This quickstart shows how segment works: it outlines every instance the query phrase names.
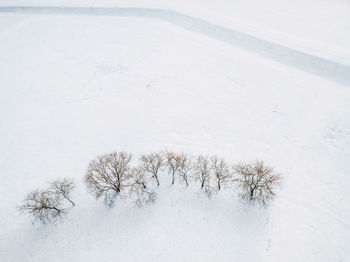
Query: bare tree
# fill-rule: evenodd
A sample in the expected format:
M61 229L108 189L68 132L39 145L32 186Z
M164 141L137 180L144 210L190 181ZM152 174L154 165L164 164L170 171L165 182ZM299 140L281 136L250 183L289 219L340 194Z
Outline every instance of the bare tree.
M188 184L189 186L188 179L189 174L193 168L192 165L192 161L191 157L185 154L182 154L175 160L179 162L178 167L178 173L181 177L184 182L185 182L187 188Z
M95 195L97 199L103 197L106 204L110 206L113 204L116 198L121 192L125 191L130 188L133 184L132 179L133 175L130 164L131 159L131 155L124 152L115 152L103 155L94 160L90 162L87 173L85 177L85 181L87 185L91 192Z
M232 175L230 174L228 166L223 158L220 158L216 156L214 156L210 158L211 165L211 169L213 173L216 177L217 181L217 186L220 191L221 188L221 184L228 181Z
M142 155L141 160L141 166L143 170L152 174L152 178L156 180L157 186L161 185L160 184L158 174L161 168L165 163L162 153L152 153L148 154Z
M66 200L73 206L75 206L75 203L72 201L70 196L71 192L75 187L73 180L72 180L68 178L63 178L65 179L58 179L50 183L50 187L48 191L50 194L56 197L65 199Z
M33 217L34 222L38 220L44 224L55 221L59 217L64 213L64 210L62 204L61 198L57 196L54 196L47 191L36 190L27 194L26 198L24 199L23 203L19 208L20 211L28 214Z
M201 183L201 188L203 189L207 183L208 183L211 171L210 168L209 164L209 160L207 156L206 156L201 155L197 157L194 168L195 174L195 179Z
M68 212L69 208L66 206L67 202L71 203L73 208L75 204L71 199L70 195L75 186L72 180L67 178L62 179L58 179L50 183L50 187L45 190L35 190L27 194L27 195L19 209L22 212L27 213L33 217L34 222L38 220L44 224L55 220Z
M133 171L133 181L132 192L136 194L136 198L137 197L135 202L136 206L141 207L145 205L145 204L149 204L155 202L157 197L156 192L149 187L148 182L149 181L148 177L143 169L144 168L134 168Z
M147 174L146 176L146 172L142 167L140 168L134 168L132 169L133 185L133 189L136 188L140 188L138 187L145 189L148 187L149 187L149 180Z
M171 152L167 152L165 153L166 163L167 167L168 165L169 172L172 176L172 185L174 184L175 180L175 176L179 168L180 164L180 158L181 158L178 154Z
M248 200L252 203L259 203L265 206L273 199L276 193L275 192L278 187L280 183L280 175L275 173L272 168L268 167L261 161L256 161L255 163L249 164L239 164L234 167L235 175L236 176L235 181L239 183L239 185L242 189L241 197Z

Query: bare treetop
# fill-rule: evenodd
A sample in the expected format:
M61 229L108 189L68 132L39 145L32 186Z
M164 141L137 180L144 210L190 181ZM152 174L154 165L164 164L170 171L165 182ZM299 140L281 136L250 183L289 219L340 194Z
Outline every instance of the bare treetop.
M96 198L104 197L106 203L110 205L114 202L115 197L121 192L132 185L132 175L130 163L131 159L131 155L124 152L115 153L106 154L101 156L97 159L90 162L87 173L85 177L85 181L86 181L89 189L95 194Z
M211 169L215 176L216 175L218 188L220 191L222 183L226 182L231 178L231 174L229 171L229 170L228 166L223 158L220 158L216 156L214 156L210 158L211 165Z
M192 163L192 157L185 154L181 154L177 160L179 162L178 165L178 172L184 182L185 182L186 186L189 186L188 179L188 177L193 168Z
M166 165L167 165L169 169L169 173L171 173L172 177L172 184L176 183L175 182L175 175L180 167L181 157L179 154L172 152L166 152L165 155L166 161Z
M50 187L44 190L37 189L27 194L26 198L24 199L23 203L19 208L20 211L26 213L33 217L35 223L36 219L37 220L43 223L53 222L64 214L68 213L70 207L67 207L66 202L67 200L73 207L75 204L71 199L70 195L75 186L74 182L71 179L65 178L61 179L58 179L50 183Z
M199 155L196 160L195 165L195 179L201 182L201 188L205 188L204 187L208 182L210 175L211 172L209 164L209 159L207 156Z
M20 206L19 209L21 212L25 212L29 214L33 217L34 221L38 220L45 224L55 220L63 214L63 208L62 203L58 196L53 196L47 191L36 190L27 194L26 198L24 200L23 205Z
M271 167L265 166L263 162L259 161L252 164L239 164L234 167L236 177L236 181L243 190L243 193L241 194L242 198L247 199L252 203L257 202L265 206L274 198L276 189L277 189L280 183L280 175L275 173Z
M161 168L165 163L162 153L149 153L151 154L146 154L141 156L141 166L143 170L152 174L152 179L153 177L156 181L158 186L160 185L158 174Z
M133 171L133 180L134 180L132 188L132 192L136 194L137 197L135 202L136 206L141 207L145 205L145 204L149 204L152 203L156 201L157 196L156 192L149 187L149 176L146 175L145 171L141 168L134 168Z
M52 195L56 195L57 196L65 199L72 204L73 207L75 204L71 199L70 195L72 190L75 188L75 184L74 184L73 180L66 178L62 178L64 179L58 179L50 183L50 188L48 192Z

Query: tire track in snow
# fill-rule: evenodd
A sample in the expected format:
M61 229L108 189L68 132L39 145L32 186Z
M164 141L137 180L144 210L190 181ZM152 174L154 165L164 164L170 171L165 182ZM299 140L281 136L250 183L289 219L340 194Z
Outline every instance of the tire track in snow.
M312 74L318 76L328 79L350 87L350 66L309 54L281 45L235 30L220 26L202 19L197 18L177 12L169 10L140 8L114 8L92 7L54 7L4 6L0 8L0 12L13 13L43 15L51 14L54 15L81 15L104 16L137 17L149 18L162 20L183 28L193 32L205 35L212 38L242 49L258 54L270 59Z

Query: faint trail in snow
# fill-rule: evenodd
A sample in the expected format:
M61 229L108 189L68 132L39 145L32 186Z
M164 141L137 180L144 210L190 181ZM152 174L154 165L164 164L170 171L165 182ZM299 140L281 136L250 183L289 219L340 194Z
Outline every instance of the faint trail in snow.
M104 16L139 17L158 19L168 22L193 32L199 33L234 46L253 52L273 60L304 71L345 85L350 87L350 66L345 65L337 62L325 59L309 54L256 37L242 32L217 25L207 21L170 10L138 8L117 8L83 7L37 7L15 6L4 6L0 8L0 12L43 15L47 14L64 15L81 15Z

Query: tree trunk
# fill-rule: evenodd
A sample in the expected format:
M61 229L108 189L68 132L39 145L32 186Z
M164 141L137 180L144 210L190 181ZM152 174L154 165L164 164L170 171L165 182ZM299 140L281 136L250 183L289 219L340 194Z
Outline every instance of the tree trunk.
M160 185L159 180L157 175L155 175L156 180L157 182L157 186L159 186Z
M73 208L75 205L75 204L72 200L67 197L65 197L67 201L69 201L72 205Z
M61 212L61 210L60 210L55 207L50 207L48 208L56 211L57 211L58 214L62 213Z
M254 197L254 189L252 189L250 193L250 201L253 201Z
M172 185L174 185L175 177L174 171L172 174Z

